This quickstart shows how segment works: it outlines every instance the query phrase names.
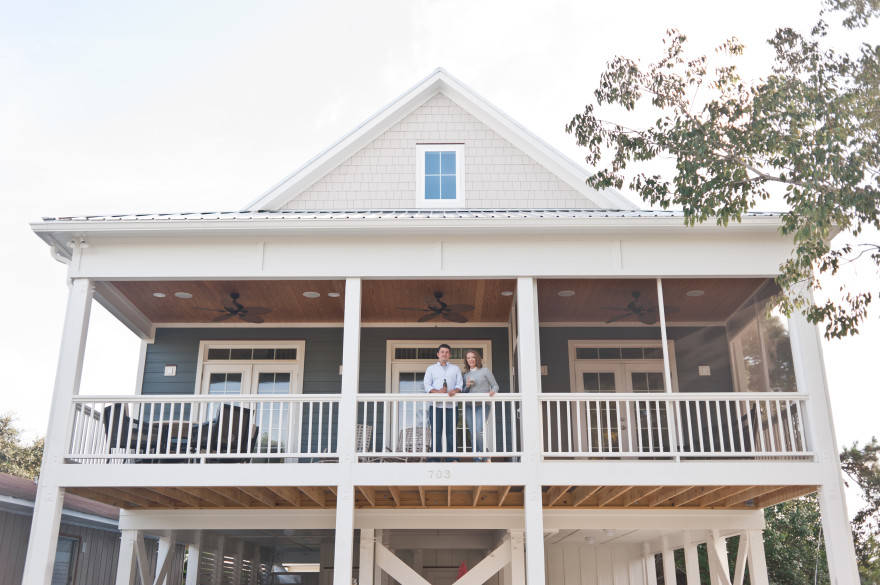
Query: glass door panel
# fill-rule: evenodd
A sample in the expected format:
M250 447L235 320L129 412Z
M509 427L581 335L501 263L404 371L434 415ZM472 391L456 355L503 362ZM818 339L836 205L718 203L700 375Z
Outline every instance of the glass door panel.
M630 410L629 416L634 423L631 427L635 429L634 439L638 451L646 452L669 451L669 439L668 418L666 406L657 402L636 401ZM633 393L665 393L664 375L662 371L632 371L628 372Z
M610 399L599 399L580 404L580 412L573 412L571 423L575 431L571 435L576 442L574 446L577 451L611 452L620 450L620 438L621 419L617 401ZM613 366L604 366L596 364L584 364L577 367L578 392L591 393L613 393L621 391L620 387L621 375L620 368Z

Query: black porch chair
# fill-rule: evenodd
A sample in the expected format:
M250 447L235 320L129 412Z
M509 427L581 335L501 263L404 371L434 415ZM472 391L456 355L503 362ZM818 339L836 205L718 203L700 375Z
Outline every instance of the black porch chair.
M230 404L223 404L212 420L205 422L192 430L191 438L198 441L197 449L192 447L191 451L206 454L208 462L234 463L249 462L255 453L256 442L259 435L259 427L251 424L251 410L247 408ZM243 458L211 458L210 455L231 454L247 455Z

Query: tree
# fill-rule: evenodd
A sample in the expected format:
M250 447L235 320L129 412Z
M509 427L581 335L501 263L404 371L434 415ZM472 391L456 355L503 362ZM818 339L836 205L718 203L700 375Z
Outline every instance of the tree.
M824 543L822 536L818 498L815 493L804 497L782 503L765 509L766 527L764 533L764 543L769 582L773 585L802 585L815 583L826 584L830 582Z
M842 467L849 487L851 481L860 489L865 506L856 513L852 521L856 552L863 583L880 583L880 461L880 445L874 436L870 442L861 449L857 443L845 448L841 454Z
M738 221L759 202L782 190L788 209L781 216L781 233L794 239L793 255L781 266L777 281L784 291L776 301L786 314L802 308L812 323L825 322L826 338L856 334L880 282L878 278L865 290L844 290L820 304L814 304L796 283L820 289L820 275L833 274L851 261L869 262L875 271L880 265L880 243L834 245L829 241L836 228L858 237L866 227L880 227L880 45L864 43L855 57L826 47L830 26L824 18L842 15L841 30L863 32L880 14L880 0L826 0L818 22L807 35L783 27L768 41L776 54L767 78L749 83L740 77L735 62L745 49L735 38L727 41L717 50L724 63L710 73L708 57L685 58L686 36L675 30L668 31L664 56L645 68L638 61L618 56L609 63L594 93L597 103L660 115L652 126L631 128L599 118L592 104L565 126L588 151L586 161L593 167L609 162L587 181L593 188L624 187L627 164L671 158L676 169L670 179L663 173L633 175L627 185L650 204L681 207L688 226L714 218L719 226Z
M44 445L44 438L39 438L28 444L24 444L21 439L21 431L14 425L15 417L11 412L0 414L0 472L30 479L34 479L39 475Z

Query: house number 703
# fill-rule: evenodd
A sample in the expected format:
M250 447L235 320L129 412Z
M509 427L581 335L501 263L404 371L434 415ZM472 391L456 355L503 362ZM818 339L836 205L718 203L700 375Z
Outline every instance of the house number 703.
M428 470L430 480L431 479L451 479L451 470L447 469L438 469L436 470Z

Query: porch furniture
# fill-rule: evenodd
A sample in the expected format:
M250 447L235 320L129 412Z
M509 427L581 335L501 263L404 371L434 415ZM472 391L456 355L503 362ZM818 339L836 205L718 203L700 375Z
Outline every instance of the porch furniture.
M371 451L373 429L372 425L356 424L355 447L357 453L367 453ZM338 463L339 461L338 457L326 457L317 461L321 463ZM368 458L363 460L368 461L373 460Z
M190 451L203 453L207 455L236 454L247 455L247 458L208 458L207 462L237 463L250 461L250 456L254 454L259 428L251 423L251 410L247 408L230 404L223 404L213 419L191 428L190 439L199 443L191 446Z
M412 453L421 453L423 456L419 458L397 457L384 458L383 461L392 462L425 461L428 455L432 455L432 429L429 427L409 427L399 431L395 452Z
M108 453L115 449L133 450L138 453L145 453L149 450L148 439L149 433L144 429L140 429L139 421L128 416L127 406L122 403L115 403L103 408L103 424L107 440Z

